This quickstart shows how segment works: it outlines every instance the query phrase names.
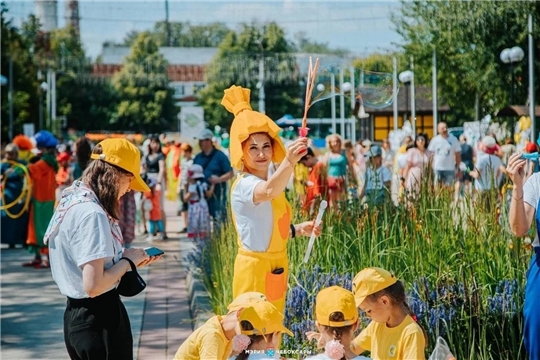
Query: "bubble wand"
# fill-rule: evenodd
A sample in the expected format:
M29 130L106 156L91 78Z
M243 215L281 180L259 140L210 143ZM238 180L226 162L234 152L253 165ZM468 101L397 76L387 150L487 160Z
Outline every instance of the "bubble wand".
M319 64L319 58L316 59L314 67L312 62L312 58L310 56L309 63L308 74L306 86L305 106L304 113L302 121L302 127L298 129L300 137L307 137L309 129L307 126L307 117L308 111L311 106L311 98L314 86L315 80L316 75Z
M320 204L318 213L315 222L315 227L319 226L322 220L322 218L326 209L328 204L326 200L322 200ZM303 261L305 263L307 263L309 259L314 243L315 239L315 229L313 229Z

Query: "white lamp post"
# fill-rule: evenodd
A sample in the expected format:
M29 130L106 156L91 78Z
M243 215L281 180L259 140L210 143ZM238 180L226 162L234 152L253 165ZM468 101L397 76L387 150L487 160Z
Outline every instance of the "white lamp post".
M514 105L514 64L515 64L523 60L524 56L524 51L518 46L511 48L507 48L503 50L500 54L500 58L502 62L509 65L511 76L511 89L510 93L511 97L511 104L509 105Z
M404 118L404 124L407 119L409 108L408 101L410 94L409 86L413 80L414 75L412 71L408 70L401 72L398 77L400 82L404 83L406 87L407 91L406 92L406 110ZM414 106L414 103L411 97L411 105ZM412 124L413 126L413 132L414 130L414 124Z
M500 58L502 62L509 65L511 80L510 103L510 105L514 105L514 64L515 64L523 60L524 56L524 52L518 45L513 47L504 49L500 54ZM516 122L515 118L511 131L514 131Z

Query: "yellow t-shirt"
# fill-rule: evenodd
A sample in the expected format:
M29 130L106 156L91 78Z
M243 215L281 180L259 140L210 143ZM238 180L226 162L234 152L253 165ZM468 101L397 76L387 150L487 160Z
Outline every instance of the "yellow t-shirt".
M422 329L411 317L407 315L403 322L398 326L394 328L388 328L386 324L373 321L353 340L353 345L371 352L371 358L374 360L425 360L425 338Z
M230 354L232 346L232 342L227 339L223 331L221 324L222 316L214 316L207 321L207 322L192 333L180 347L175 355L174 360L226 360Z

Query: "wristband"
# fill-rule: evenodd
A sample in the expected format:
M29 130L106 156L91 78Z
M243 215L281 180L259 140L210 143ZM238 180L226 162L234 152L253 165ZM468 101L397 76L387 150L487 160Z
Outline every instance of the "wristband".
M296 236L296 230L293 224L290 225L291 233L291 238L295 238Z

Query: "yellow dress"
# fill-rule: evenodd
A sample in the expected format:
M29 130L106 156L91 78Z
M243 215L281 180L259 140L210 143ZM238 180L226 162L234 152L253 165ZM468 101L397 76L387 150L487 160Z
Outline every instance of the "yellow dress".
M265 294L268 300L282 313L284 313L285 307L285 299L288 283L288 274L289 270L287 254L287 244L290 228L292 211L284 193L283 193L271 201L271 205L273 218L267 220L273 222L271 239L268 248L266 252L257 252L244 249L242 245L242 240L238 235L238 244L239 248L234 267L233 288L233 299L244 293L253 291ZM232 185L232 192L242 176L239 176ZM280 274L274 274L273 272L281 267L284 270ZM236 220L233 212L233 222L236 228Z

